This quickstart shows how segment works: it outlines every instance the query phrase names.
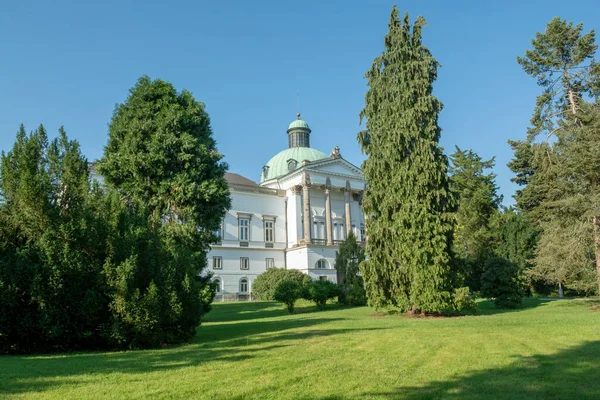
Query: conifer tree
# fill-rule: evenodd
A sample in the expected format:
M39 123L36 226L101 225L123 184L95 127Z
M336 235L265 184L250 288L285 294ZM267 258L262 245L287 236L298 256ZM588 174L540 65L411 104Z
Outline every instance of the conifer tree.
M448 306L449 294L454 199L449 189L448 162L439 146L440 130L437 119L443 105L432 93L439 65L422 42L422 29L426 21L419 16L412 26L407 13L401 21L398 17L398 10L394 7L391 12L389 31L384 40L385 48L381 56L376 58L366 76L368 84L364 108L360 114L361 121L366 119L366 130L358 134L358 140L367 158L362 166L367 188L363 201L363 210L368 219L366 225L368 234L367 260L361 264L369 305L377 307L388 307L400 310L417 312L440 311Z
M536 78L543 91L537 98L526 142L510 142L515 151L515 158L509 165L517 174L517 182L526 186L517 195L518 205L541 232L540 243L544 244L536 252L536 267L543 268L543 272L536 275L548 275L548 268L581 268L583 263L550 263L554 250L564 238L578 236L580 231L577 221L587 221L589 234L594 242L598 287L600 293L600 209L599 205L600 183L596 167L600 162L600 153L594 150L599 147L599 138L596 129L600 90L600 65L593 59L597 48L594 30L583 35L583 24L575 25L559 18L553 18L542 33L537 33L530 50L517 60L526 73ZM555 276L589 276L572 271L568 274L557 270ZM574 251L586 251L581 245L569 247ZM586 260L585 254L578 254L576 260ZM574 286L585 287L585 283L579 282Z
M497 194L497 187L495 183L495 174L489 172L494 166L494 159L484 160L471 150L462 150L456 146L456 150L451 156L451 187L458 197L458 208L456 214L453 249L466 283L472 290L479 290L480 279L484 262L492 255L492 245L493 238L492 223L497 213L502 197Z
M122 213L126 222L115 221L113 228L115 250L105 265L105 272L111 291L111 309L116 317L113 326L119 345L127 344L134 347L187 340L193 336L203 314L209 310L213 295L209 277L199 278L206 265L206 254L230 202L229 190L224 177L227 165L221 161L223 156L218 152L204 105L196 101L189 91L177 92L171 83L143 76L134 86L125 102L116 107L109 128L109 139L103 157L98 164L99 170L109 187L117 190L128 206Z

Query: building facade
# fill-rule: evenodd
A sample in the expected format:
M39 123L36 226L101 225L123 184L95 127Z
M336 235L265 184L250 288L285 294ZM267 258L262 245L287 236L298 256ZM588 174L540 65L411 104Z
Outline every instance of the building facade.
M341 242L352 232L360 242L365 240L365 224L360 205L360 201L364 187L364 179L361 170L342 158L338 147L334 148L329 156L310 147L311 128L299 117L288 126L288 148L273 156L263 168L259 184L237 174L227 173L226 177L231 192L232 204L224 218L219 233L220 241L211 247L208 257L208 269L218 284L217 301L246 299L251 297L253 280L263 272L272 267L300 270L315 279L327 279L336 283L335 256Z

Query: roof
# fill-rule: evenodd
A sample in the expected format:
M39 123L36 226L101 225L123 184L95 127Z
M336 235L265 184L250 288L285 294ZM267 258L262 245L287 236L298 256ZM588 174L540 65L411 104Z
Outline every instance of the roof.
M316 149L305 147L291 147L280 152L270 159L263 169L261 176L261 182L272 179L278 178L291 172L295 169L301 167L303 161L312 162L323 159L328 158L328 156ZM295 161L295 163L290 163L290 161Z
M300 128L301 129L305 129L310 131L310 129L308 125L304 120L298 119L291 122L288 128L288 131L292 129L296 129Z
M230 188L242 191L257 192L267 194L271 194L275 195L279 194L277 190L273 189L266 188L259 185L253 181L247 178L235 173L225 173L224 176Z
M230 186L239 186L256 187L260 187L258 184L253 181L238 174L232 173L225 173L224 176L226 180Z

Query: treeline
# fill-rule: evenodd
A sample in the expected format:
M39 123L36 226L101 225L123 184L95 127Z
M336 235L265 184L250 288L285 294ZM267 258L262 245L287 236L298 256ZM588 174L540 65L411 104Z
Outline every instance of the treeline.
M179 93L168 83L143 77L130 92L128 99L116 107L109 129L109 140L103 157L95 166L105 183L101 186L90 177L90 166L76 141L69 139L62 127L57 138L50 141L43 125L28 135L22 125L12 149L1 157L0 188L0 353L32 352L76 349L149 347L188 340L193 336L203 314L209 310L214 293L209 276L201 277L209 244L230 201L224 174L226 167L216 149L205 108L186 91Z
M376 58L366 74L368 89L360 119L366 121L366 129L358 134L358 141L367 158L362 166L367 185L362 204L366 219L367 237L366 260L359 265L370 306L406 312L444 312L453 308L468 290L493 299L498 306L507 307L518 305L523 294L548 294L557 289L561 296L565 287L579 294L600 293L600 66L593 58L597 49L594 31L583 34L583 27L555 18L548 25L545 32L537 34L525 56L517 58L525 72L536 79L541 87L526 140L509 142L516 154L509 165L522 189L517 192L515 208L502 208L493 173L494 160L483 160L474 152L457 149L448 161L439 145L441 130L437 120L443 104L432 94L439 64L422 41L423 18L419 17L412 24L407 12L402 19L393 7L382 54Z

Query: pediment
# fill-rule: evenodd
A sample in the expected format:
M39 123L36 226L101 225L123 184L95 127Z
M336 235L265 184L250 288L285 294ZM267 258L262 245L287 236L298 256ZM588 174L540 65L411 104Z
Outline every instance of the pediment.
M338 175L351 176L362 179L363 178L362 171L357 167L345 160L341 158L336 158L332 159L321 160L310 164L306 167L309 171L313 171L325 174Z

